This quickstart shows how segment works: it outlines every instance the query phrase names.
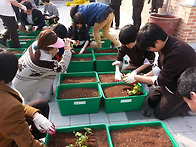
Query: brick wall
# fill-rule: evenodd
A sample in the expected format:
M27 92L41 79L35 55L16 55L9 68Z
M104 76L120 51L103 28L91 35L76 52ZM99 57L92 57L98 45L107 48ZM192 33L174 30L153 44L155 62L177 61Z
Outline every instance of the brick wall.
M196 7L185 5L184 4L184 0L171 0L170 3L168 11L169 12L173 15L181 18L178 23L175 31L174 36L181 39L190 44L192 43L196 43ZM142 22L145 23L149 20L150 14L149 16L150 4L147 4L148 0L146 0L142 14ZM166 5L166 1L168 0L164 0L164 4L162 8L160 10L159 8L159 13L163 13L165 11Z

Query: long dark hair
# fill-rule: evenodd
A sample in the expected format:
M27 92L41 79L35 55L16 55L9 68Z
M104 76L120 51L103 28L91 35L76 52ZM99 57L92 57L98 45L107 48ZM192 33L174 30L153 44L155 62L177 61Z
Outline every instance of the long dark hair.
M85 30L86 28L86 20L84 14L79 12L80 13L76 13L73 18L72 33L72 39L74 39L74 36L77 30L77 26L75 25L80 24L82 24L82 26L81 30Z

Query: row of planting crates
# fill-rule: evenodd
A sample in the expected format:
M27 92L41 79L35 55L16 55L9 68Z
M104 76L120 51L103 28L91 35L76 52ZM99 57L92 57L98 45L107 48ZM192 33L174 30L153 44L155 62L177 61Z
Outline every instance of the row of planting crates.
M159 126L164 129L165 132L171 142L172 146L175 147L179 147L177 143L165 125L165 124L160 121L154 121L152 122L142 122L136 123L118 124L111 125L101 124L94 124L90 125L74 126L61 128L57 128L56 131L56 135L57 133L68 132L79 132L85 128L98 129L102 129L106 130L106 133L108 144L109 147L114 147L112 139L110 131L111 132L113 130L118 130L126 128L129 128L137 126ZM50 146L49 141L51 136L47 133L45 141L45 145ZM57 145L58 145L58 142L53 143ZM124 137L126 137L125 135ZM58 141L60 141L59 139ZM66 143L65 145L67 145Z
M111 113L129 111L133 111L140 110L144 100L147 95L147 93L143 88L140 83L138 83L139 87L143 93L143 95L139 95L122 97L116 97L112 98L106 97L103 91L103 88L116 85L127 85L123 82L122 82L101 83L99 77L100 74L114 74L114 72L78 72L74 73L65 73L60 75L59 80L59 84L57 87L56 91L55 100L57 101L61 115L69 115L78 114L93 113L97 113L99 110L101 100L103 99L104 106L106 114L107 113ZM75 88L93 88L97 89L99 96L97 97L80 98L68 99L59 99L59 92L66 89L72 89ZM82 83L76 83L62 84L61 82L64 78L85 77L87 76L96 78L96 82Z

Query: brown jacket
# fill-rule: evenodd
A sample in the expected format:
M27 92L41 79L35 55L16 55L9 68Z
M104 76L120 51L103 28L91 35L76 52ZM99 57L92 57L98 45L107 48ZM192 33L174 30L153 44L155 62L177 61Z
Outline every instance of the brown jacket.
M34 138L29 129L28 123L24 120L30 120L34 119L32 117L35 112L39 111L40 110L34 108L27 105L22 105L22 100L16 91L12 89L8 86L2 83L0 83L0 147L16 147L14 146L23 147L44 147L46 146L38 141L39 140L34 139Z

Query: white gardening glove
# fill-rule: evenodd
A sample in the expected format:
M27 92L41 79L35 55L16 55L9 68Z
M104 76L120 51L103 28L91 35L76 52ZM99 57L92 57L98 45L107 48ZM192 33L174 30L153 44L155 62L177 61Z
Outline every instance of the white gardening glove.
M82 48L79 53L79 54L83 54L85 50L85 48Z
M115 81L118 81L116 82L121 81L123 75L122 74L120 71L116 71L115 74Z
M41 133L45 133L47 132L51 135L55 134L56 130L54 124L52 123L45 117L41 114L37 114L37 115L33 120L34 123L36 127Z
M28 11L27 10L26 6L22 5L20 8L24 11Z
M137 73L137 71L135 70L130 73L125 75L123 79L124 82L127 83L131 84L135 82L136 81L134 77Z
M156 66L152 68L153 74L153 76L158 76L160 72L160 68L157 66Z
M26 31L30 31L30 26L28 25L25 26Z

